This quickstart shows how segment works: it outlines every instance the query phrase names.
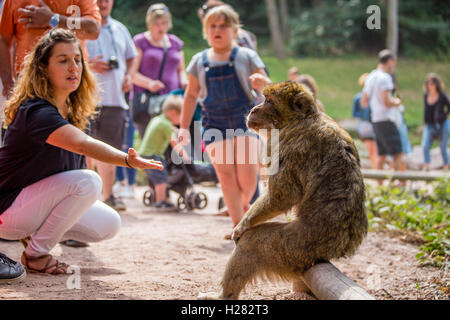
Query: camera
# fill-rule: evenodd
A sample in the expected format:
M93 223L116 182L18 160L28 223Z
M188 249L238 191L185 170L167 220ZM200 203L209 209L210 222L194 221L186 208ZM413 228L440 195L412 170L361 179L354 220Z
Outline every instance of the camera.
M117 69L119 68L119 64L117 58L115 56L111 56L108 62L109 66L111 70L113 69Z

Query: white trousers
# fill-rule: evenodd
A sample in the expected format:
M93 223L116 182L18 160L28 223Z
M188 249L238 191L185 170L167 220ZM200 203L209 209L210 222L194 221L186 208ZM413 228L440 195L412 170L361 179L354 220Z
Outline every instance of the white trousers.
M25 251L28 256L40 256L49 253L60 241L71 239L86 242L96 242L112 238L118 233L121 223L120 217L116 211L99 200L101 196L102 182L98 174L90 170L75 170L59 173L41 180L23 189L13 203L0 217L2 221L0 225L0 238L15 240L33 236Z

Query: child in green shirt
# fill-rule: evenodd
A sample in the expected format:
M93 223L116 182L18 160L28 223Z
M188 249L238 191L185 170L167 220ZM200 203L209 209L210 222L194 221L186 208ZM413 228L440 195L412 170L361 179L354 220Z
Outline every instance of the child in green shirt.
M148 159L154 159L162 162L165 167L165 160L164 153L170 143L174 149L185 158L187 157L182 148L172 136L174 133L174 126L179 125L181 110L183 103L183 98L176 95L169 95L164 102L162 109L162 114L153 118L148 125L145 132L142 143L139 150L139 154ZM155 188L155 195L156 201L153 210L158 211L175 211L177 210L174 204L170 202L167 196L167 192L168 174L166 168L161 171L153 170L145 170L149 181Z

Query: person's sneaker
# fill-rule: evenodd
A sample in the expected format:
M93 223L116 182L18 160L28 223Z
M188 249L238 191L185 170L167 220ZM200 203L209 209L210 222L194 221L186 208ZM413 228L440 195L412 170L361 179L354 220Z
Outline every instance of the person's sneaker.
M177 212L178 210L175 206L175 205L167 201L158 201L160 202L156 202L151 208L152 211L159 212Z
M126 185L124 185L119 181L117 181L113 186L113 193L117 195L121 193L123 190L125 186Z
M119 197L124 198L130 198L130 199L134 198L134 188L132 186L128 185L125 185L122 190L118 193Z
M118 211L122 211L126 210L126 207L124 203L121 198L117 197L116 197L112 194L108 199L103 202L108 205L112 208Z
M5 255L0 252L0 283L7 283L21 281L26 277L26 273L24 267L19 263L11 259Z
M87 247L90 245L86 243L81 241L73 240L64 240L66 241L61 241L60 244L63 245L70 247L79 248Z

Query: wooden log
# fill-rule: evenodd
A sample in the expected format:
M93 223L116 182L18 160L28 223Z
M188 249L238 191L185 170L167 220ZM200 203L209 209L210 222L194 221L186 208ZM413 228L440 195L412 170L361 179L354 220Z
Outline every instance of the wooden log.
M338 270L335 266L330 263L320 263L307 270L301 278L300 280L294 283L294 290L298 292L307 292L308 287L317 299L321 300L374 300L374 298L361 287L345 275Z
M432 181L444 177L450 178L450 174L446 172L438 171L433 172L417 171L397 171L383 170L361 169L364 178L369 179L380 179L403 180L415 180Z

